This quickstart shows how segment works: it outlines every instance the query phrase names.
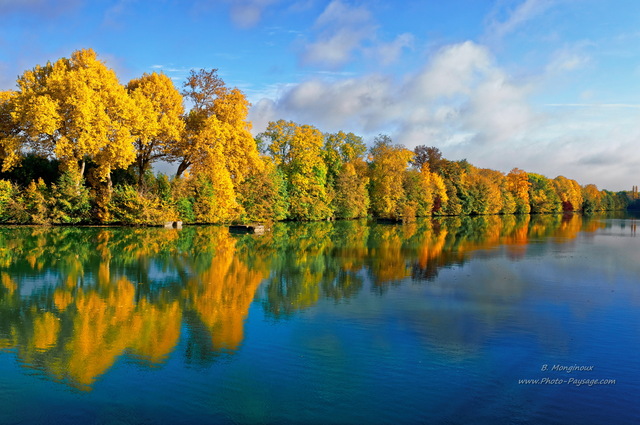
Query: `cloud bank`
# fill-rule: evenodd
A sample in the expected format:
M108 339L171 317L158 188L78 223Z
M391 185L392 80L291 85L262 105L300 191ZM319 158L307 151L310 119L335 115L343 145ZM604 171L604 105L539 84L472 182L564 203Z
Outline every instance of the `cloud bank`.
M527 83L514 82L499 68L486 48L470 41L443 47L420 71L395 78L385 74L373 74L337 80L315 78L301 83L284 87L278 99L260 99L251 112L256 128L263 129L268 121L285 116L298 120L315 122L330 131L351 127L365 133L392 132L398 141L409 146L426 143L441 143L448 145L475 143L490 144L520 137L536 120L536 115L528 105L527 96L530 90Z
M634 112L628 105L536 106L532 98L546 81L561 72L567 72L588 62L587 58L562 49L551 56L549 65L541 69L541 74L523 79L515 79L499 65L487 47L470 41L445 46L436 51L417 72L397 76L375 73L346 78L313 78L299 83L282 85L277 96L255 100L250 115L256 133L262 131L271 120L286 119L315 125L323 131L334 132L340 130L353 131L370 140L378 133L385 133L409 148L422 144L439 147L449 159L467 158L473 164L506 172L515 167L544 174L552 178L561 174L585 184L591 182L612 190L623 190L615 185L633 170L640 159L634 147L640 137L640 132L624 132L620 129L632 128L629 114L619 114L621 109ZM596 174L610 166L612 162L618 165L615 172ZM614 152L608 140L616 140ZM606 117L602 115L602 110L611 111ZM613 153L627 151L623 156Z

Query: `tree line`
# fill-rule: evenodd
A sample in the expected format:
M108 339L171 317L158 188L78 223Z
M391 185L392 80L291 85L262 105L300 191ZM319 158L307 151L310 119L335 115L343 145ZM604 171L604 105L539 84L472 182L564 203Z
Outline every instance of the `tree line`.
M0 223L102 223L151 224L179 220L188 223L218 223L290 220L306 221L374 217L408 221L426 215L520 214L624 209L629 201L627 193L614 193L559 176L554 179L517 169L505 174L496 170L476 168L465 160L453 161L444 158L438 148L422 145L410 151L386 135L377 136L368 150L363 138L350 132L324 133L315 127L282 120L271 122L265 131L253 138L247 117L250 104L240 89L228 87L214 69L191 71L180 91L169 77L161 73L146 74L123 85L92 49L75 51L71 56L26 71L17 78L16 90L0 92ZM177 165L175 177L153 172L153 165L163 161Z

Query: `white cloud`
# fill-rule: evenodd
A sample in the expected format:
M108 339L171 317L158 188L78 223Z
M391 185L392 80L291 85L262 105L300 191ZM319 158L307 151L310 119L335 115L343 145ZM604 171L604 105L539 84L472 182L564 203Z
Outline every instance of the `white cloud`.
M499 1L494 9L489 15L487 26L488 34L489 38L499 40L510 34L529 21L541 15L557 2L553 0L524 0L514 7L504 10L505 1Z
M583 68L591 62L591 57L583 51L583 46L577 44L576 46L566 47L559 49L553 53L551 60L547 65L546 68L547 73L562 73L572 71Z
M445 47L420 71L398 80L384 75L374 74L353 78L327 80L318 78L287 87L279 98L271 101L267 110L264 102L252 111L252 118L256 121L256 131L262 130L257 122L265 122L259 116L267 112L270 116L287 117L305 122L313 122L329 131L346 128L371 133L383 131L395 133L397 141L412 146L426 141L418 139L421 134L438 135L440 143L450 144L473 139L484 142L505 140L526 130L535 117L527 105L528 86L511 82L503 71L498 69L487 49L472 42L466 42ZM461 133L468 134L464 139L459 138Z
M375 35L375 27L371 13L364 7L352 7L339 0L333 0L316 20L314 28L318 35L316 40L305 45L301 56L302 63L306 65L325 65L335 69L349 62L354 51L361 48L364 42L372 40Z
M313 28L315 35L314 41L308 41L302 46L300 60L303 65L324 66L334 69L340 68L346 64L358 54L372 58L379 64L388 65L398 60L404 49L412 47L414 40L413 34L404 33L397 36L394 40L387 42L379 39L377 32L378 26L371 12L365 6L352 6L340 0L333 0L316 20Z
M447 97L468 94L479 78L489 70L493 61L487 49L470 41L447 46L439 51L429 64L404 87L406 96L418 99L427 99L431 100L440 97Z
M397 36L396 39L388 43L381 42L372 49L371 50L371 55L383 65L388 65L397 61L400 57L404 49L412 48L414 43L414 36L409 33L404 33Z
M280 2L282 0L201 0L196 2L193 9L193 13L199 14L203 11L208 10L212 5L217 4L225 3L229 5L229 12L232 22L237 26L244 29L251 28L255 26L261 21L266 10L270 7Z
M259 23L265 10L270 6L278 2L280 0L233 0L231 8L231 17L233 22L238 26L242 28L250 28Z

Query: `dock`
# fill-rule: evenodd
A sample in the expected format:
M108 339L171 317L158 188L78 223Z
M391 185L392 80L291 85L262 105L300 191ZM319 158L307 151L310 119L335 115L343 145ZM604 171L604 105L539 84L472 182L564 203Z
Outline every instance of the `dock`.
M182 221L172 221L170 222L165 222L164 224L164 228L169 228L182 229Z
M382 224L401 224L403 223L403 219L401 218L377 218L376 221L377 223Z
M261 224L244 224L242 225L230 225L228 230L232 233L243 234L264 234L265 230L265 226Z

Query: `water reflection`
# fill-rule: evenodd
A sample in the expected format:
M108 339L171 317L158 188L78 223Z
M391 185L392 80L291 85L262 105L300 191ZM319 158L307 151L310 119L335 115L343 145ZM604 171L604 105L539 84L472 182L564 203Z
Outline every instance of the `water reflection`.
M526 216L448 218L405 225L375 225L362 221L275 224L273 231L263 236L232 236L224 227L189 227L182 230L86 228L0 228L0 349L15 351L21 365L81 390L90 390L97 378L109 370L123 354L151 367L164 364L184 337L187 362L210 364L220 355L240 350L244 337L244 324L253 301L258 298L268 316L279 321L317 304L321 299L348 300L368 289L381 295L406 281L433 282L444 268L466 263L475 256L503 255L513 261L537 253L535 242L551 238L560 245L569 242L582 232L591 232L609 225L603 221L575 215ZM441 315L436 304L415 322L416 328L429 329L427 336L454 345L462 339L485 334L477 328L490 327L490 323L470 323L462 330L456 315ZM486 277L487 285L467 293L483 309L488 322L502 315L500 303L484 299L499 294L507 299L520 296L523 288L515 282L493 281ZM447 290L437 284L433 290Z

